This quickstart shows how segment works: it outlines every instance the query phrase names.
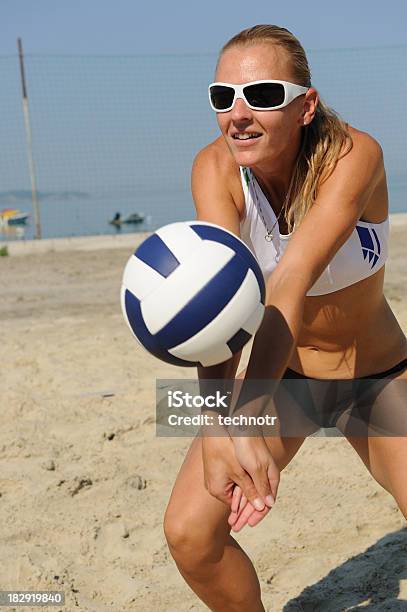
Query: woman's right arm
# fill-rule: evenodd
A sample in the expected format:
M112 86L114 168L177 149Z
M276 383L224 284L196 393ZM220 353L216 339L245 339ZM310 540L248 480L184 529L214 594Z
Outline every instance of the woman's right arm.
M240 216L235 202L232 195L231 185L237 169L234 160L225 158L226 152L222 152L219 144L213 143L200 151L195 158L192 166L191 188L196 210L197 220L206 221L218 224L240 237Z
M213 223L225 228L240 237L240 216L230 189L230 175L233 171L235 162L231 160L224 162L228 151L221 152L221 145L216 142L202 149L195 158L192 169L191 188L196 210L196 219ZM197 366L199 381L214 379L231 379L235 378L241 355L241 350L228 360L220 364L207 367Z
M192 193L196 209L196 220L214 223L232 232L240 238L240 215L232 195L231 183L237 170L236 165L232 158L228 159L228 151L221 151L222 145L214 143L201 151L195 158L192 170ZM225 503L231 505L234 487L238 484L246 497L258 511L268 511L251 478L236 459L233 444L226 428L215 425L201 428L205 485L210 493ZM235 379L242 351L239 351L228 360L215 366L197 368L201 394L205 395L205 380L218 379L221 387L225 390L234 387L226 379ZM204 412L214 417L217 424L217 414L206 409ZM270 490L267 482L262 496L266 497ZM210 393L211 385L206 388Z

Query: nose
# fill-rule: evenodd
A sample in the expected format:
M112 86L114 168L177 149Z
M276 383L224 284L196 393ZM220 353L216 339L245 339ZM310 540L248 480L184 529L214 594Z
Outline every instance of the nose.
M230 112L231 112L231 116L232 120L242 122L240 121L250 120L253 114L251 110L242 98L237 98L233 107Z

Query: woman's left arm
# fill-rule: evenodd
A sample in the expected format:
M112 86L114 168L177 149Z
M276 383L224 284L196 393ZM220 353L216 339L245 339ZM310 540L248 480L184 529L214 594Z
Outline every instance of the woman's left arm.
M234 416L241 415L260 416L271 398L287 366L295 347L302 324L304 304L306 295L338 250L350 236L363 212L372 193L384 171L382 150L377 141L367 134L359 132L350 151L339 159L334 170L321 186L315 202L294 234L283 256L267 282L264 318L256 334L244 380L237 398L233 397L230 414ZM265 444L260 431L251 430L249 438L241 428L231 425L229 432L235 444L236 455L241 465L251 476L258 491L262 495L268 467L264 464ZM250 380L265 380L266 394L253 398L257 385L251 385Z

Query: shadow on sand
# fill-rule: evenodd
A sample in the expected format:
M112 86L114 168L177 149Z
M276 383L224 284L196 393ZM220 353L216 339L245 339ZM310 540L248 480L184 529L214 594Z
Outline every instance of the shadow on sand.
M329 574L312 586L306 587L299 596L289 601L283 608L283 612L344 612L350 610L356 610L373 612L384 611L402 611L407 612L407 601L397 599L400 591L399 585L400 581L407 578L407 527L387 535L379 540L365 551L351 558L341 565L332 570Z

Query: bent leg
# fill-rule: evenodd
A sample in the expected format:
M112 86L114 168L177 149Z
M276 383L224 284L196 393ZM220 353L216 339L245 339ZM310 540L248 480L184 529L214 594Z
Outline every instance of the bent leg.
M259 582L252 563L238 543L230 535L230 527L227 521L230 509L210 494L205 488L202 458L202 437L196 437L193 441L178 475L164 516L164 532L172 555L180 572L191 588L212 611L264 611L261 601Z
M405 518L407 519L407 438L403 437L376 437L364 438L347 437L347 439L359 455L369 471L378 483L393 496Z
M249 558L230 533L230 527L227 521L231 509L211 495L205 488L202 455L202 437L196 437L190 447L176 479L164 517L164 532L172 555L180 572L191 588L210 609L216 612L263 612L264 608L261 602L260 585L254 568ZM274 459L281 470L287 465L301 445L304 439L291 439L284 441L274 437L268 441Z
M342 430L350 443L355 449L370 472L379 484L387 491L392 494L405 518L407 518L407 432L406 428L407 418L407 370L397 376L391 378L391 382L385 385L381 391L379 401L372 402L371 410L369 414L365 430L370 434L362 437L346 435L346 425ZM379 431L390 432L390 435L374 435L375 428Z

